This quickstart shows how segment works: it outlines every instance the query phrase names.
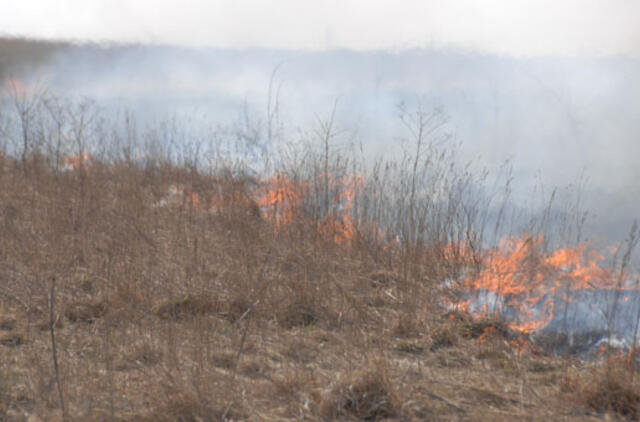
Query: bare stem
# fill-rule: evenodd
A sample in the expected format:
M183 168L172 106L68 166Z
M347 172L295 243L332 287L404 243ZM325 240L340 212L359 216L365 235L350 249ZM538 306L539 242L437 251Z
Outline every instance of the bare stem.
M52 353L52 357L54 368L55 376L61 409L62 409L62 415L63 421L67 421L68 417L66 409L63 391L60 375L59 368L55 335L54 301L56 281L55 277L52 277L51 283L49 301L49 329L51 337Z

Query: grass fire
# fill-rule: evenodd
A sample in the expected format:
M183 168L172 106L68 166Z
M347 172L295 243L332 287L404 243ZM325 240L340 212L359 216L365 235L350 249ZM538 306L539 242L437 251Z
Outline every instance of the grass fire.
M640 325L640 278L637 265L638 226L630 221L627 237L609 244L588 237L581 186L553 189L536 186L537 203L523 205L508 164L492 170L465 156L460 143L450 134L446 111L422 102L397 106L401 130L379 155L367 151L340 128L337 105L325 116L320 109L307 128L286 132L277 115L276 99L269 97L267 111L253 122L246 113L235 126L199 126L202 122L181 117L149 119L91 98L80 98L16 75L0 74L0 284L0 421L138 421L307 420L320 421L639 420L638 336Z

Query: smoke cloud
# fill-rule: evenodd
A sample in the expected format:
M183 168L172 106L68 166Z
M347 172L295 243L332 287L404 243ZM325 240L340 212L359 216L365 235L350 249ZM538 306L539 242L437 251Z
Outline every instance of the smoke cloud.
M408 50L400 52L360 52L341 50L310 52L258 49L245 50L148 46L125 46L105 48L95 45L85 45L38 49L23 61L29 65L4 69L2 77L16 76L29 83L38 83L64 96L93 98L105 109L123 107L150 121L161 116L199 114L207 124L230 124L247 110L255 116L264 116L270 84L279 101L282 121L292 137L329 113L337 100L338 125L347 132L341 141L361 143L374 154L386 151L404 131L397 117L399 103L441 106L449 116L449 129L462 144L462 160L476 160L488 168L495 168L508 159L512 160L521 197L525 198L534 180L550 187L574 183L582 173L587 179L586 205L596 216L594 229L600 234L619 238L640 213L640 172L637 159L640 155L640 119L636 118L640 105L640 60L627 57L569 58L546 57L520 58L446 50Z

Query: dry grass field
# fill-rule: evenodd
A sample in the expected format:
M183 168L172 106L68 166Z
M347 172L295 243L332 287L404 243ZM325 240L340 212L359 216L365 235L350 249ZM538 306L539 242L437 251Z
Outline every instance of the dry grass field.
M52 97L16 90L0 106L0 421L167 421L200 422L228 420L397 421L566 421L639 420L640 390L634 354L620 355L612 351L596 360L551 355L539 341L494 316L474 316L446 305L459 297L461 286L454 281L483 270L482 253L490 227L489 209L499 209L475 188L484 179L455 164L455 154L423 135L438 127L440 114L422 111L404 113L411 135L403 159L366 167L335 151L333 121L321 122L313 140L271 174L251 175L221 165L212 170L192 160L163 157L161 144L127 126L118 132L87 109ZM539 232L552 231L545 216L534 225Z
M0 414L2 420L155 421L278 420L583 420L638 419L640 393L631 360L587 362L544 355L524 336L510 331L500 321L473 319L463 313L448 312L438 304L440 268L447 267L427 253L407 255L400 250L334 241L305 224L286 233L278 232L258 211L249 199L249 182L208 176L167 165L145 167L97 163L68 172L55 172L36 154L25 163L4 157L0 163L0 278ZM169 184L176 180L206 189L217 185L230 200L212 211L196 210L191 200L157 204Z

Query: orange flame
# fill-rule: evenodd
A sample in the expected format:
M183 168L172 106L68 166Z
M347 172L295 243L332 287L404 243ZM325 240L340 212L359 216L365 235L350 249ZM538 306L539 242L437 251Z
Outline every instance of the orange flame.
M308 191L307 184L294 182L286 174L278 174L265 182L263 186L257 193L256 203L261 208L263 216L274 225L274 232L280 232L290 226L294 221L295 215L301 207L303 199Z
M264 217L273 224L274 232L282 232L291 227L294 222L304 222L316 225L317 232L327 238L339 243L347 243L355 239L357 232L357 226L354 216L355 201L359 191L364 185L364 178L359 175L337 179L328 178L329 190L333 193L329 199L328 209L323 210L321 215L315 215L304 210L304 203L310 192L310 185L308 181L298 182L291 180L286 174L278 174L265 182L262 189L258 190L256 202L261 209Z
M524 234L519 238L506 238L499 242L498 247L487 252L481 259L481 271L464 278L461 283L463 290L468 293L487 292L500 299L500 304L516 311L519 321L509 323L509 327L526 333L539 330L547 325L554 317L554 300L557 294L562 294L565 301L569 301L568 293L579 290L624 288L620 284L620 276L600 265L605 258L595 250L589 250L588 245L582 244L572 248L560 248L548 253L543 252L543 237ZM458 309L469 310L472 299L454 304ZM497 312L487 302L481 311L471 312L477 314L488 314L490 308Z
M91 156L87 152L83 152L72 156L63 157L62 162L63 166L63 170L77 170L81 168L87 168L91 167L92 163Z
M356 222L354 218L354 210L356 198L359 191L364 186L364 178L358 174L354 176L342 179L334 183L338 185L336 190L337 192L331 200L331 206L321 220L319 230L337 243L344 243L349 242L355 239L357 234Z

